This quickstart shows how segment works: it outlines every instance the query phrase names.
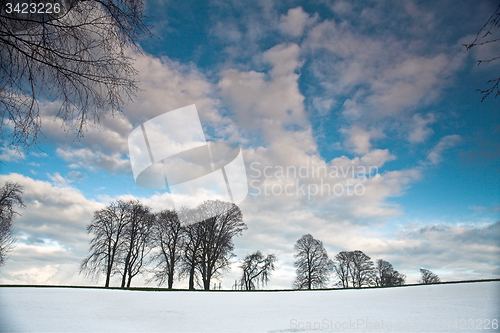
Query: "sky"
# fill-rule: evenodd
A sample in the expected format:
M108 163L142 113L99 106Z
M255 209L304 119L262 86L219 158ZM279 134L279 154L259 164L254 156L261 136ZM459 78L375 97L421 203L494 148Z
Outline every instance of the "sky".
M477 61L496 57L500 50L500 42L466 50L463 44L470 43L497 7L496 1L441 1L437 3L414 1L262 1L220 0L179 2L147 0L147 21L155 37L142 39L139 52L130 50L141 89L120 115L108 116L99 123L88 127L83 138L76 140L76 134L57 115L58 101L40 100L43 136L36 148L16 150L5 137L0 148L0 183L10 180L23 184L26 207L14 223L17 242L5 266L0 269L0 284L102 285L105 279L91 280L78 273L80 261L87 255L90 237L85 230L95 212L114 200L138 198L155 211L174 208L169 191L139 188L133 179L127 139L132 130L150 119L176 109L195 103L207 141L225 141L241 146L249 193L239 205L248 228L236 239L232 269L220 278L223 289L229 289L241 273L238 261L251 252L275 253L279 259L267 289L290 288L295 277L294 244L305 233L322 241L331 259L340 251L362 250L374 260L385 259L407 277L407 283L417 283L420 268L430 269L444 281L500 278L500 100L490 97L482 102L478 91L500 75L500 61L477 65ZM147 286L148 275L135 277L131 286ZM186 281L176 281L174 287L186 287Z

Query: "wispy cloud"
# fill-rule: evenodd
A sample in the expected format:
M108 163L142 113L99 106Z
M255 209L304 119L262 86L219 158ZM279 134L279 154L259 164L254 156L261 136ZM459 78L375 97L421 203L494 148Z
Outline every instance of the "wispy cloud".
M461 135L449 135L442 138L435 147L431 150L427 156L427 160L428 164L435 165L442 161L443 159L442 155L446 150L454 147L462 141Z
M16 163L20 161L25 159L25 155L23 151L20 148L18 149L13 148L6 145L5 141L2 141L3 146L1 147L0 148L0 161L8 162L12 162Z

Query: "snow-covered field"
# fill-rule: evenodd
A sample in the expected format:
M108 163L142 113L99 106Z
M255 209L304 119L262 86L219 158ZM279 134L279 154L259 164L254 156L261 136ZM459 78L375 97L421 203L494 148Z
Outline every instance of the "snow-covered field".
M318 291L268 292L159 292L89 289L47 288L0 288L0 331L31 332L239 332L385 332L389 331L410 332L499 332L498 323L500 316L500 282L482 282L476 283L435 285L380 289Z

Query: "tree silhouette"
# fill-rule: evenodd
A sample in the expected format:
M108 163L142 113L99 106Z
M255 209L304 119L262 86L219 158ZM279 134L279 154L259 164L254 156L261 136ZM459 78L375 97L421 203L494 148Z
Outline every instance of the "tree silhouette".
M271 275L275 268L274 264L277 260L276 254L268 254L266 258L259 250L254 253L250 254L245 257L241 266L242 272L241 283L245 290L255 290L259 288L259 283L263 286L267 284Z
M121 287L130 287L132 278L143 272L146 257L152 249L151 234L152 236L152 227L154 222L155 216L150 212L150 208L144 205L138 200L127 201L128 222L125 227L124 231L122 235L123 241L123 249L119 254L119 263L123 265L123 269L118 269L122 276Z
M82 135L89 121L95 123L109 111L121 110L124 98L129 99L137 90L137 84L134 78L136 72L131 63L131 59L126 53L127 48L139 49L137 43L140 37L151 34L144 22L145 0L89 0L85 1L71 0L60 0L59 13L52 9L52 14L27 13L23 14L9 9L6 3L19 4L17 0L10 1L2 0L0 18L0 132L3 138L5 126L13 129L9 135L12 145L28 147L37 142L41 129L40 100L57 101L58 109L57 116L77 132L77 137ZM37 3L47 6L45 2L35 0L30 3Z
M342 251L335 256L334 265L334 270L336 275L339 280L339 285L343 288L349 288L350 272L350 267L351 263L352 253L347 251Z
M18 183L7 181L0 190L0 267L6 264L7 254L12 248L15 238L12 229L12 222L15 216L20 214L15 209L15 205L21 208L25 207L22 197L23 191L23 187Z
M111 277L116 270L115 269L117 258L124 249L123 235L126 227L129 222L128 207L127 202L119 200L111 203L105 208L94 212L93 220L87 227L87 232L94 235L90 242L90 254L82 262L80 268L80 272L93 278L99 277L100 273L104 273L106 277L105 283L105 287L109 287Z
M395 270L391 264L384 260L380 259L376 261L376 271L377 273L376 278L376 282L377 286L391 286L402 285L405 283L406 275L402 274Z
M358 249L354 251L343 251L335 256L334 269L336 275L339 281L338 284L343 288L348 288L351 286L355 288L359 288L366 286L374 285L376 282L376 275L374 267L370 257Z
M328 254L321 241L314 239L312 235L308 234L302 236L297 242L294 247L297 252L295 256L297 259L295 263L296 271L297 275L292 287L299 289L303 289L324 288L329 280L329 276L331 273L333 266L333 262L328 258Z
M111 203L103 209L94 212L94 219L87 227L88 233L93 235L90 244L89 254L82 262L79 272L97 279L102 272L106 275L105 287L109 287L111 275L120 274L122 278L121 287L130 287L132 278L144 270L145 259L151 248L150 234L154 216L150 212L149 207L143 205L137 200L123 201L119 200Z
M160 285L167 282L168 289L172 289L175 275L178 270L178 265L182 257L182 249L184 245L185 234L182 227L176 212L172 210L164 210L157 214L153 228L152 242L154 247L159 249L153 256L153 262L156 262L156 269L154 274L154 278Z
M230 259L234 256L233 252L234 246L232 238L239 235L248 228L243 221L243 216L239 208L235 204L218 200L207 200L194 209L181 209L178 213L187 224L183 228L185 235L185 239L182 262L181 274L185 276L189 276L189 289L194 289L194 283L201 281L202 288L209 291L211 279L219 277L223 273L229 269ZM194 223L189 221L201 221Z
M234 204L217 200L209 200L204 202L196 208L200 215L201 240L199 264L196 266L202 280L204 290L210 290L210 282L212 278L220 276L221 273L229 269L230 259L235 256L232 252L234 248L232 238L241 234L247 227L243 221L243 217L240 209Z
M203 231L201 223L194 223L183 226L183 230L185 238L181 256L180 271L181 276L188 276L188 287L191 291L195 289L195 282L197 278L196 274L198 265L201 263L201 244L203 240Z
M351 278L352 284L354 288L360 288L363 286L368 286L374 284L374 270L373 263L370 257L361 251L357 250L351 252L350 267Z
M421 277L421 281L420 279L419 283L424 284L428 284L437 283L441 282L439 276L427 269L420 269Z

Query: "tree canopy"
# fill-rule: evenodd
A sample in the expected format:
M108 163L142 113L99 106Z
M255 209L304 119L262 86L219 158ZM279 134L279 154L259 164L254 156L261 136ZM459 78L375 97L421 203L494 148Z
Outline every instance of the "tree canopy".
M328 254L321 241L316 239L312 235L308 234L302 236L297 242L294 247L297 252L295 256L297 259L295 263L296 271L296 278L293 284L294 288L303 289L324 288L329 280L333 266L333 262L328 258Z

